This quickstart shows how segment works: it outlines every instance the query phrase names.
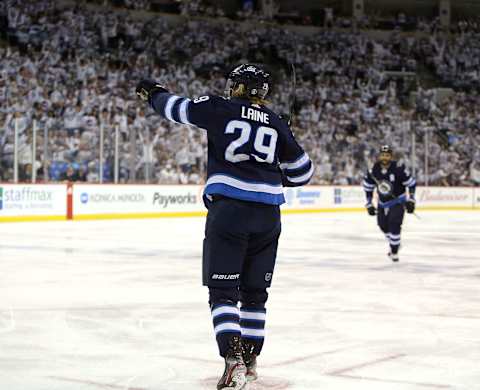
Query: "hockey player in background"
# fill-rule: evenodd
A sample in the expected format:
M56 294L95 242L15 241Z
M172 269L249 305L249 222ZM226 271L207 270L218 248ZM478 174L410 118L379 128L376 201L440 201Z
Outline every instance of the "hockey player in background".
M208 209L203 250L203 284L209 287L209 302L220 355L225 359L225 369L216 389L244 389L248 381L257 379L256 360L263 347L265 331L267 288L271 285L281 227L279 206L284 203L283 186L300 186L306 184L313 175L313 165L308 156L295 140L287 121L266 107L265 99L270 89L270 74L257 65L243 64L229 74L224 97L210 95L191 100L170 93L158 83L146 80L139 82L136 91L139 97L148 102L159 115L174 122L196 126L207 131L208 141L208 160L207 179L204 191L204 201Z
M378 160L370 170L365 175L363 184L366 195L367 201L366 207L369 215L373 216L377 214L377 221L380 228L385 235L389 243L390 249L389 256L391 260L395 262L399 261L399 251L401 240L401 228L403 221L405 209L409 213L413 213L415 209L415 194L416 182L405 167L393 160L393 154L392 149L387 144L381 147ZM378 211L374 206L372 202L373 194L376 187L378 194ZM408 196L406 191L408 188Z

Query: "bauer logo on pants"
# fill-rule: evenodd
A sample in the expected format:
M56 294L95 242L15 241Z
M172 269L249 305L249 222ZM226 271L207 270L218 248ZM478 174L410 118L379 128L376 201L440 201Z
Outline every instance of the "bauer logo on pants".
M270 282L272 278L272 273L266 273L265 276L265 280L266 282Z
M240 274L213 274L212 277L213 280L238 280L240 276Z

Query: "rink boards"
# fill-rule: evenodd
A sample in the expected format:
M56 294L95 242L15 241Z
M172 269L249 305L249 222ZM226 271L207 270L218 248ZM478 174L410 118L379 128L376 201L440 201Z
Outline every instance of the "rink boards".
M195 185L133 185L93 184L41 184L37 185L11 184L0 184L0 222L48 220L68 220L142 218L177 217L203 216L206 212L202 199L203 186ZM297 188L288 188L284 190L286 202L282 207L282 212L289 213L339 212L364 211L365 195L361 186L306 186ZM480 188L468 187L418 187L416 195L418 210L480 210Z

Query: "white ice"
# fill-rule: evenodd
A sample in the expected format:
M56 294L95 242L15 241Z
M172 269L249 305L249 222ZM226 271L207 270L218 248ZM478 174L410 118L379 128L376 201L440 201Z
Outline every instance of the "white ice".
M260 380L249 389L342 390L377 390L480 389L480 212L422 212L421 221L409 215L405 223L400 263L391 263L386 256L386 242L376 227L374 219L362 213L289 215L283 217L283 230L268 308L266 344L259 361ZM201 253L204 218L0 224L0 390L72 390L89 389L148 390L214 389L223 369L223 361L218 357L207 301L207 289L201 286Z

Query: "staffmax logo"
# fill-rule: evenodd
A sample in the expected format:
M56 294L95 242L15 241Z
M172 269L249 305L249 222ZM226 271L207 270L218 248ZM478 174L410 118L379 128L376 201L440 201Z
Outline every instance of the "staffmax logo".
M53 195L51 191L40 190L34 189L30 187L24 187L21 189L11 189L2 191L2 203L7 201L16 202L45 202L52 201L52 195Z
M185 195L163 195L159 192L155 192L153 199L153 205L158 205L164 208L168 208L166 207L172 205L197 204L197 196L193 194L189 193Z

